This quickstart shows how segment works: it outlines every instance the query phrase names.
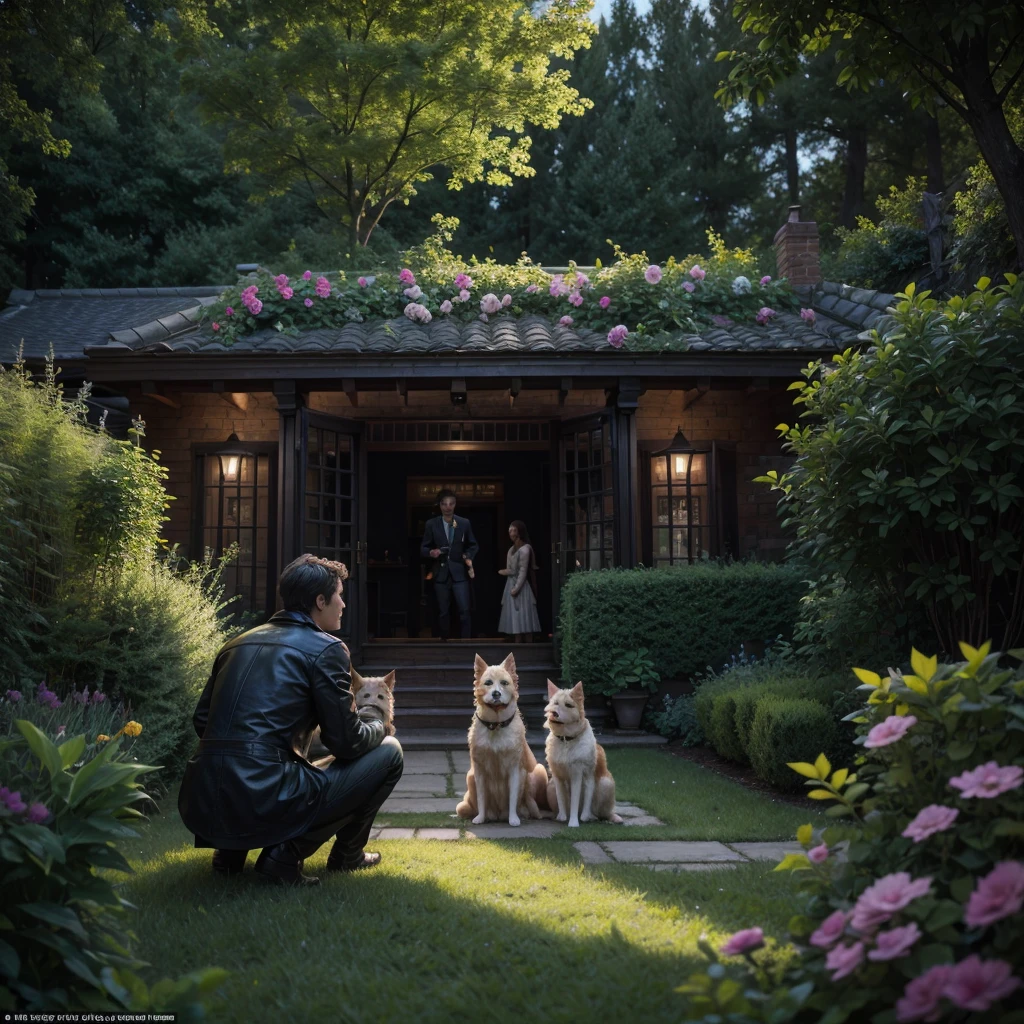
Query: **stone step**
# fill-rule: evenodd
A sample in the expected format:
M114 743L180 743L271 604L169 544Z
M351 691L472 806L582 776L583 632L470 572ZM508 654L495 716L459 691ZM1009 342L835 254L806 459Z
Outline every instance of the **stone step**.
M467 714L457 727L435 728L396 723L396 737L406 751L429 751L444 750L465 751L470 720ZM613 730L606 733L595 727L598 742L605 748L646 747L657 747L668 742L664 737L646 733L618 733ZM543 750L548 732L539 725L533 726L528 722L528 743L543 761ZM595 720L591 717L592 726Z
M360 661L368 665L396 668L402 665L460 665L472 672L476 653L489 664L501 663L510 652L514 654L517 668L553 664L553 646L549 643L523 644L502 643L491 640L460 640L443 642L419 640L397 641L370 641L362 647Z
M460 687L471 693L474 679L472 668L459 665L440 665L428 664L408 665L378 662L364 663L354 665L359 674L366 677L382 676L393 670L396 674L396 687L401 688L449 686ZM559 670L554 664L519 668L517 672L521 690L525 687L541 688L546 691L546 682L549 678L558 683Z
M465 685L453 686L422 684L408 684L400 676L395 689L396 707L408 708L419 707L456 708L471 709L473 705L473 689ZM547 693L545 688L521 685L519 689L519 703L521 707L536 705L541 706L547 704Z

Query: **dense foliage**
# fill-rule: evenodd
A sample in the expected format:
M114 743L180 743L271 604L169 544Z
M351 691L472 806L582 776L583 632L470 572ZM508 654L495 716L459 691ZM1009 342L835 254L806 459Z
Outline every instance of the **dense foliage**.
M790 925L798 956L781 969L770 953L755 955L764 942L762 928L739 931L719 952L705 947L714 964L706 972L693 975L682 988L688 1019L837 1023L869 1020L880 1024L953 1019L1003 1024L1020 1021L1020 988L1024 984L1024 671L1004 668L987 643L979 649L961 644L964 661L943 664L912 651L912 673L887 675L856 669L869 703L851 715L862 751L853 766L836 769L823 754L812 762L795 762L789 766L805 780L810 797L830 804L826 813L834 821L820 832L805 824L797 834L806 853L787 855L775 870L800 871L804 898Z
M954 649L958 635L976 643L993 632L1007 648L1024 634L1024 489L1024 282L1010 275L1007 284L993 288L984 278L973 293L941 302L909 287L899 298L892 316L878 322L870 348L834 356L832 367L810 366L796 385L803 424L779 427L797 460L786 474L761 477L781 491L780 512L797 535L790 551L825 582L838 578L859 597L849 604L849 623L873 622L875 628L908 632L919 625L914 612L923 611L936 643L944 650Z
M798 573L784 566L751 562L722 565L709 563L673 568L586 571L569 575L562 591L560 630L563 679L582 680L588 693L604 692L612 653L635 647L641 637L656 670L663 679L689 679L710 665L722 666L741 644L758 645L791 635L803 584Z

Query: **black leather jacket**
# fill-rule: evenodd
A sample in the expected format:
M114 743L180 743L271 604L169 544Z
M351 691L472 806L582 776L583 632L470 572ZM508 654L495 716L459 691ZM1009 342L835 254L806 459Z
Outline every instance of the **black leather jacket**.
M308 615L298 612L278 612L264 625L248 631L222 647L192 719L201 744L187 765L177 804L185 826L196 835L196 845L228 849L253 849L286 841L309 831L319 812L326 776L305 759L311 735L319 725L321 741L338 760L351 760L378 746L386 733L379 720L363 720L356 714L351 686L349 653L344 643L319 628Z

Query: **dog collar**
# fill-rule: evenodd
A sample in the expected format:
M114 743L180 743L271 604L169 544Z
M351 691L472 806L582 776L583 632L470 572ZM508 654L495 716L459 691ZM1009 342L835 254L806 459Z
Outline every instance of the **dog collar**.
M507 720L496 722L489 722L481 718L477 712L474 717L487 727L489 731L493 731L499 728L507 728L516 717L517 712L513 712L515 713Z
M578 738L582 735L582 730L581 732L571 736L565 735L560 735L552 732L552 735L558 739L563 742L567 742L572 741Z

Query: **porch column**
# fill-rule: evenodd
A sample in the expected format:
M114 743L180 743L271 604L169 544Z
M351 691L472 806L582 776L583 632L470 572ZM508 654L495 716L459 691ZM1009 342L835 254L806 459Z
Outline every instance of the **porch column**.
M303 415L305 396L297 390L296 381L280 381L273 384L279 417L278 501L278 542L277 547L279 562L277 573L301 553L303 470L301 463L303 447Z
M636 417L640 397L645 390L635 378L621 378L608 399L613 409L612 462L616 498L615 517L616 545L619 566L630 568L638 564L638 491L639 483Z

